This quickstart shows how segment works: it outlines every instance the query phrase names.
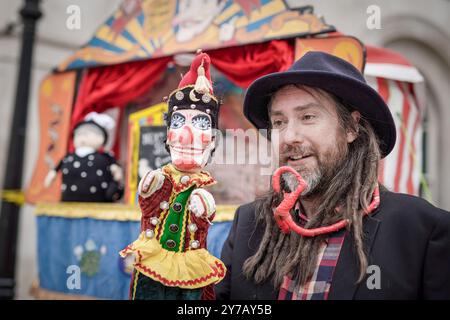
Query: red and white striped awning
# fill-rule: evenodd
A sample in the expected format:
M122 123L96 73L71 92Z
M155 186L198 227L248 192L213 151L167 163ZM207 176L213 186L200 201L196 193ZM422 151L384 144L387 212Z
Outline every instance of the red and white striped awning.
M424 81L423 77L417 69L407 60L399 54L388 49L371 46L366 46L367 54L367 59L364 72L367 76L379 77L394 80L402 81L412 83L419 83Z
M416 84L422 83L424 79L418 70L401 55L386 49L366 45L367 53L367 60L365 70L365 78L371 86L378 91L390 108L397 128L397 141L393 150L380 164L379 181L392 191L417 195L420 191L420 185L426 183L422 172L422 140L423 132L422 123L424 115L423 103L418 102L416 91Z

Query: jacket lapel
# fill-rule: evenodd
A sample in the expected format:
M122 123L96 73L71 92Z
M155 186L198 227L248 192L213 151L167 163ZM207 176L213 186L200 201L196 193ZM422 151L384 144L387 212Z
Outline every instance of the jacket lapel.
M357 282L359 275L358 261L354 246L353 235L348 233L344 240L343 246L341 250L339 258L333 277L328 299L333 300L352 300L358 287L360 285L365 285L364 280L358 285ZM380 220L376 219L372 216L367 216L363 224L364 236L365 236L364 245L368 256L370 256L371 249L379 226Z

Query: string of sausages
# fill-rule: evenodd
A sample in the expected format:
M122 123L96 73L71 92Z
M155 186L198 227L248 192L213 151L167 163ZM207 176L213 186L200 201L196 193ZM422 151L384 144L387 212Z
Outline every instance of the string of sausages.
M282 166L275 171L272 178L272 184L275 192L280 193L281 191L280 182L282 174L288 172L294 175L299 183L296 189L290 192L283 191L283 199L279 205L274 210L274 216L275 220L282 232L286 234L293 231L302 236L307 237L313 237L319 235L337 231L347 226L349 222L348 219L343 219L331 225L317 228L307 229L300 226L293 220L290 211L292 209L302 192L306 189L307 185L299 173L291 167L287 166ZM380 200L378 184L374 191L372 201L368 207L369 208L364 209L364 214L369 214L378 207Z

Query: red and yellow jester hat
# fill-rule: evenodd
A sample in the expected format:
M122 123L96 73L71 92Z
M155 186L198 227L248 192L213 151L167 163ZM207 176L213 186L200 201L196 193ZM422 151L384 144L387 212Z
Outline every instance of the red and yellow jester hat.
M211 61L208 54L200 52L194 59L190 67L190 69L183 77L179 84L178 88L171 93L168 98L168 104L167 125L170 126L171 116L174 111L185 109L197 109L210 115L212 121L211 128L218 129L218 121L220 104L218 100L214 95L210 73L210 67Z

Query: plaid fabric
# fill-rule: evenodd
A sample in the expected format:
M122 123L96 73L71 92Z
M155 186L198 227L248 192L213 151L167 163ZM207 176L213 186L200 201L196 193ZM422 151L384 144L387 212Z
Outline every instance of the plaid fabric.
M334 270L337 263L346 232L346 230L344 229L330 235L326 242L324 241L319 251L318 264L316 269L310 281L299 287L295 282L288 277L285 276L279 292L278 300L327 300L332 281Z

